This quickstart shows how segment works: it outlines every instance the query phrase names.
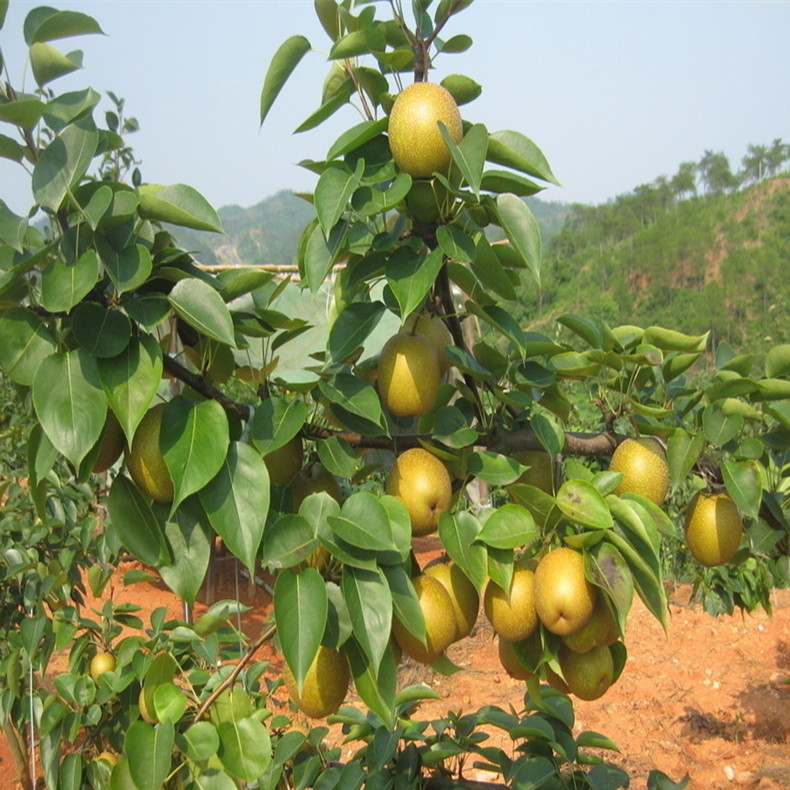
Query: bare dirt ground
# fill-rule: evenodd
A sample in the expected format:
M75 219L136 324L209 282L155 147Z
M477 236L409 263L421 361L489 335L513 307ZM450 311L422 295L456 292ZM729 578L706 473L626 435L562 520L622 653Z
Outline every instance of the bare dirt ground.
M608 759L630 773L633 789L644 790L649 770L660 769L676 781L688 773L690 790L773 790L790 787L790 623L790 590L775 592L773 617L760 613L714 619L688 602L688 586L670 590L671 620L668 635L637 600L630 616L626 641L630 657L620 680L602 699L594 702L575 701L576 733L592 729L615 740L621 751ZM449 657L465 670L448 678L408 662L402 669L404 682L429 682L443 697L422 707L419 718L439 717L449 710L472 711L485 704L520 708L525 690L524 682L511 679L499 666L496 643L482 614L470 638L449 648ZM258 634L272 603L265 590L237 577L231 561L218 566L214 598L239 598L254 607L246 616L245 629L252 637ZM172 617L182 617L181 604L161 585L137 585L124 589L119 581L115 588L116 600L134 601L147 610L166 605ZM0 735L0 788L17 789L16 772L4 741ZM493 781L495 777L473 769L465 774L470 778ZM421 557L429 558L436 550L427 545ZM197 607L196 615L206 608L205 602ZM273 668L281 666L280 659L274 657ZM358 702L352 692L349 702Z

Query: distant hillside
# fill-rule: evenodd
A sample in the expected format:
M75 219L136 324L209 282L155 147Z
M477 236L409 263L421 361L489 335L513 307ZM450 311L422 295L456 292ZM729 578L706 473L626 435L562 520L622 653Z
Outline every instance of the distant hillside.
M295 264L297 247L302 232L314 215L312 205L290 191L281 191L249 208L233 205L220 208L218 212L226 232L225 236L173 228L173 233L181 245L195 252L200 262L209 265L269 264L278 266ZM544 242L559 231L570 211L570 205L529 198L528 202L541 226Z
M605 320L611 324L635 323L643 326L658 323L697 335L711 330L713 343L724 340L746 350L765 342L789 342L790 268L790 177L766 179L739 191L690 197L682 201L648 188L601 206L573 206L561 231L554 235L545 252L541 288L531 288L510 308L524 326L541 327L567 311Z

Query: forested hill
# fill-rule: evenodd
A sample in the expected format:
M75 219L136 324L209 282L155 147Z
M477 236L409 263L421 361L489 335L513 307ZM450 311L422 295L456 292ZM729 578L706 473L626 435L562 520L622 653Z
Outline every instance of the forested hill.
M601 206L574 205L561 231L546 244L540 288L528 286L522 299L510 307L524 325L537 328L570 311L613 324L633 323L644 326L660 324L698 335L710 329L714 343L724 340L743 350L765 342L790 342L790 179L787 175L763 180L740 190L679 199L669 191L650 185Z

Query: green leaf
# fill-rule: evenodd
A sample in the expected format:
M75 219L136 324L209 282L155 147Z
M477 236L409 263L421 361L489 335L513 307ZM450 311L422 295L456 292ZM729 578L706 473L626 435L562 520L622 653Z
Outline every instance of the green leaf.
M299 433L306 420L307 412L304 402L271 396L257 407L251 421L251 435L254 447L264 456L284 445Z
M24 250L24 238L28 227L27 218L18 216L11 211L4 201L0 200L0 241L3 241L15 250L21 254ZM3 136L0 135L0 148L2 148L2 144Z
M612 515L606 501L594 486L587 482L580 480L568 480L562 484L556 496L556 504L565 515L576 523L598 529L604 529L612 526L613 522Z
M205 523L205 515L194 500L188 500L176 511L174 520L168 521L164 527L164 532L173 560L172 564L160 566L159 572L163 580L173 592L189 604L193 606L201 588L211 558L212 544L212 533Z
M565 439L565 434L561 426L557 424L554 420L541 413L534 413L530 421L531 426L541 444L549 456L553 458L559 454L564 449Z
M327 236L343 214L352 195L360 183L365 165L364 160L360 158L357 162L353 173L346 164L339 162L332 162L321 174L315 188L314 201L320 226Z
M386 37L383 26L365 27L348 33L334 43L330 50L328 57L332 60L342 60L356 57L374 52L384 51L386 44Z
M400 173L391 181L386 183L386 189L378 185L367 185L359 187L353 196L351 201L354 211L365 216L372 216L378 214L383 214L398 206L406 197L412 185L412 178L408 174ZM364 161L361 157L359 161Z
M479 305L470 300L466 302L467 309L488 323L497 331L509 339L523 355L526 350L526 337L519 324L510 312L497 305Z
M667 460L670 472L671 481L673 488L679 487L688 477L691 470L699 458L703 449L705 441L702 433L692 435L681 428L676 428L667 440Z
M506 485L515 481L524 472L524 467L512 457L491 451L474 451L467 460L467 472L494 485Z
M239 442L233 442L218 473L199 493L200 499L215 530L232 554L242 561L252 576L255 571L255 562L263 535L270 503L270 491L268 471L262 457L249 445Z
M161 683L154 690L154 709L157 721L166 722L170 722L175 725L180 721L186 709L187 701L184 692L172 683Z
M160 431L160 445L165 462L173 482L175 493L172 508L174 512L179 503L208 484L222 468L228 453L229 441L229 429L227 415L219 403L213 400L194 403L179 395L167 403Z
M354 448L346 441L338 437L331 437L316 443L316 447L321 464L331 473L337 476L348 478L352 477L359 467L361 462Z
M744 417L740 414L734 414L726 415L718 404L709 404L705 409L702 416L703 433L708 442L714 446L721 447L737 436L744 426Z
M98 303L87 301L78 305L73 312L71 328L78 343L95 357L104 358L114 357L122 353L128 345L132 330L131 323L126 315L117 309L108 308Z
M10 1L11 0L0 0L0 31L4 24Z
M758 463L750 460L739 462L732 460L726 459L721 462L722 474L727 491L734 501L739 509L754 519L758 519L762 496L762 483Z
M200 721L191 725L182 735L187 746L186 753L189 758L196 762L205 761L217 753L219 746L219 737L215 726L207 721Z
M170 772L171 760L171 753L174 743L174 725L170 722L163 722L153 726L142 721L136 721L128 727L124 740L124 753L128 760L130 774L138 790L159 790Z
M487 159L491 162L505 166L560 186L553 174L546 158L534 142L519 132L504 130L489 134Z
M480 542L495 548L506 549L514 549L527 545L540 536L532 514L525 508L516 504L507 504L498 508L488 517L476 539Z
M338 315L330 330L328 342L328 349L333 361L342 362L353 354L359 347L363 345L380 321L386 309L383 303L377 302L353 302Z
M496 223L504 230L513 251L522 265L530 269L535 279L539 284L542 253L542 245L539 226L532 212L524 201L517 196L509 193L497 195L495 202Z
M184 184L177 184L166 186L148 184L138 187L139 213L143 218L198 230L220 233L224 232L219 216L205 198L196 189Z
M341 372L328 381L322 379L319 383L319 388L321 392L334 406L359 417L376 426L381 426L383 431L384 420L380 400L374 388L356 376L349 373Z
M283 570L278 574L274 590L274 615L282 651L301 693L306 674L318 652L327 619L328 603L326 587L323 579L315 569L308 567L297 573L289 569Z
M91 34L103 34L102 30L94 18L80 12L68 11L61 11L47 7L39 7L29 14L24 25L25 40L28 45L35 43Z
M45 432L54 446L77 467L98 440L103 429L107 408L107 400L101 385L95 358L80 348L63 354L53 354L42 361L33 381L32 391L35 410Z
M610 543L606 541L601 541L589 547L585 554L585 567L588 578L606 593L614 604L615 614L621 633L625 633L626 621L632 605L634 589L633 577L627 563L620 552ZM594 534L601 535L600 531Z
M389 551L395 549L387 511L374 494L364 491L359 491L348 498L343 504L339 515L329 517L328 522L335 536L352 546L373 551Z
M459 106L469 103L480 96L482 92L482 86L468 76L456 74L451 74L442 79L440 84L449 91ZM455 37L441 46L441 51L445 52L452 51L463 51L463 49L452 49L457 44L467 47L471 46L472 40L467 36L460 35Z
M507 272L500 262L494 249L483 234L480 234L471 263L472 270L482 285L492 290L504 299L517 300L518 296L512 281Z
M262 555L264 566L273 569L290 568L305 560L317 547L316 531L306 516L286 512L264 530ZM316 499L325 497L332 502L339 511L339 506L327 493L313 495Z
M168 300L175 311L184 321L205 336L232 347L236 346L233 324L229 309L216 289L207 283L195 278L186 278L179 281L169 293Z
M438 527L439 537L449 557L456 563L480 592L488 576L487 568L488 564L486 548L476 541L481 529L481 525L477 517L470 513L462 511L456 514L444 513L440 516Z
M691 352L704 352L707 346L709 332L699 336L691 336L677 331L656 326L652 326L645 329L643 337L643 343L653 345L664 351Z
M341 581L341 588L350 616L354 636L370 662L370 671L375 676L389 644L393 605L391 592L385 576L381 569L369 570L345 566L343 570Z
M44 118L48 126L56 132L60 131L66 126L81 117L90 113L101 100L101 94L90 88L83 90L65 93L57 96L47 103ZM98 191L112 191L109 186L99 187Z
M426 639L425 622L424 614L409 574L404 565L389 565L381 567L391 591L394 614L401 623L408 623L408 629L413 634L424 644Z
M401 316L405 318L421 305L437 277L443 262L443 251L439 247L424 255L418 255L409 247L405 246L398 249L388 260L385 269L387 280L401 310Z
M345 82L343 87L328 98L309 116L293 131L299 133L310 130L318 126L330 117L342 107L346 105L354 91L353 83L350 79Z
M43 102L36 98L26 97L0 104L0 120L20 127L26 130L32 130L38 123L45 110L46 106Z
M113 283L118 294L122 294L136 289L146 281L152 272L152 261L150 251L143 244L133 244L118 253L101 235L96 235L96 246L106 271Z
M395 700L397 688L397 667L391 648L387 649L380 664L376 667L353 636L342 646L348 658L357 693L370 710L376 714L387 727L395 727Z
M0 367L8 378L20 385L30 386L42 362L56 351L56 342L46 323L28 308L14 307L0 314Z
M331 160L356 150L385 131L387 127L387 117L373 121L364 121L345 131L332 145L327 154L327 160Z
M147 565L158 566L167 558L167 548L162 527L154 514L148 501L125 475L119 474L113 482L107 503L110 520L110 529L114 532L118 539L134 556Z
M490 169L483 173L480 186L481 191L497 193L511 193L521 197L532 196L543 190L544 187L529 179L516 173L497 169Z
M327 239L316 220L315 225L308 235L304 247L303 259L300 263L304 270L303 277L313 294L317 293L320 287L345 248L347 226L346 222L340 222L334 226Z
M217 729L220 743L217 755L223 766L230 775L245 782L251 782L260 777L267 770L272 758L270 736L265 726L256 718L248 717L235 722L222 722Z
M451 154L454 162L460 171L464 179L475 195L479 196L480 189L488 145L488 133L486 127L482 124L475 124L467 130L462 140L456 145L450 137L445 126L440 121L439 128Z
M73 265L68 265L57 259L48 264L42 273L41 279L42 297L42 303L46 310L55 313L69 311L85 297L95 286L100 274L99 259L95 250L90 249L85 251Z
M289 77L303 57L311 48L311 44L304 36L294 35L287 39L277 50L271 60L264 80L260 101L260 123L263 123L275 100Z
M790 375L790 344L781 344L770 348L766 355L765 362L765 373L767 378L780 378Z
M462 263L470 263L474 260L477 248L474 240L465 232L460 228L454 225L440 225L437 229L437 240L441 249L447 257Z
M58 78L74 71L82 67L82 54L79 50L66 55L50 45L45 43L36 42L30 48L29 52L32 71L37 84L41 87Z
M33 196L41 206L54 212L59 209L66 196L79 182L85 174L97 150L99 142L99 135L91 118L86 118L68 126L44 148L34 167L32 177Z
M162 355L161 348L153 335L141 334L131 339L126 349L115 358L99 360L99 375L108 401L122 427L128 443L132 441L136 429L151 404L161 382L162 368Z

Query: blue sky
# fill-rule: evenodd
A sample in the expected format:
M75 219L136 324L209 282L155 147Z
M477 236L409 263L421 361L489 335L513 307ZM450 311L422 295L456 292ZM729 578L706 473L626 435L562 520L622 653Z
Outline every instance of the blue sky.
M682 161L699 161L705 149L725 152L736 168L749 143L768 144L777 136L790 143L790 103L788 99L790 3L741 0L722 2L656 0L649 2L478 0L446 29L446 34L469 33L476 43L467 53L440 57L434 80L451 73L465 73L483 84L483 96L463 108L464 117L494 130L510 128L524 132L542 147L563 186L542 193L547 200L600 203L664 174L672 175ZM131 138L146 181L161 183L186 182L197 188L217 207L233 203L248 207L283 188L310 190L315 177L295 164L303 158L321 158L337 135L360 118L351 108L317 130L294 136L293 129L318 106L329 41L314 18L312 0L47 0L47 4L92 14L107 34L60 42L63 49L83 49L85 69L52 84L60 91L90 86L125 97L128 112L139 120L142 130ZM260 130L258 116L260 92L268 61L281 42L294 33L304 33L316 49L305 57ZM19 88L25 75L21 24L27 12L38 3L12 0L0 41L12 83ZM0 197L18 212L30 207L28 183L16 166L0 159Z

